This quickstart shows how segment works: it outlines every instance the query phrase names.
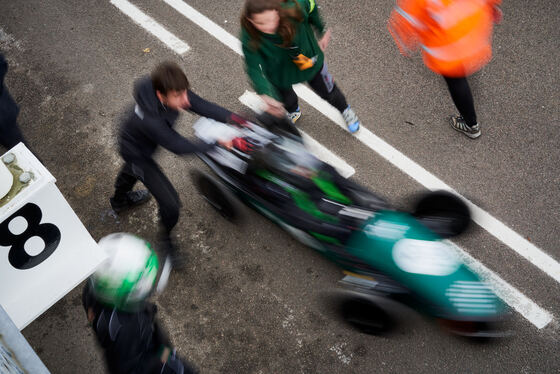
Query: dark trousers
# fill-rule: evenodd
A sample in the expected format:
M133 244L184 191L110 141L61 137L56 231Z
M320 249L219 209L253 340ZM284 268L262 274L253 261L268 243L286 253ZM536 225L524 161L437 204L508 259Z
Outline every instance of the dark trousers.
M453 101L460 114L464 119L467 125L472 127L473 125L477 124L477 121L472 94L466 78L452 78L443 76L446 82Z
M9 121L4 119L0 119L0 144L7 149L10 149L16 145L20 142L22 142L27 145L23 136L15 120Z
M342 113L348 106L348 105L344 96L334 82L333 78L328 71L326 63L322 68L308 83L315 93L335 107ZM278 89L285 107L288 112L295 112L298 107L298 98L292 87L285 89Z
M118 175L115 184L115 192L114 199L117 201L122 201L126 199L126 192L131 191L137 180L141 181L155 198L158 204L161 222L165 231L163 234L169 236L173 228L178 221L179 216L180 202L178 194L168 179L153 160L150 161L130 162L125 163Z

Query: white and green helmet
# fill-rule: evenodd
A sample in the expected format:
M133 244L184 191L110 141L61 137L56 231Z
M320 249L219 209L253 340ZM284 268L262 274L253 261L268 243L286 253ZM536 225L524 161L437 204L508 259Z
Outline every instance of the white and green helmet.
M133 311L139 308L150 295L153 289L158 271L158 261L157 256L148 242L134 235L126 233L114 233L102 238L98 244L107 254L108 258L90 278L92 292L98 301L124 311Z

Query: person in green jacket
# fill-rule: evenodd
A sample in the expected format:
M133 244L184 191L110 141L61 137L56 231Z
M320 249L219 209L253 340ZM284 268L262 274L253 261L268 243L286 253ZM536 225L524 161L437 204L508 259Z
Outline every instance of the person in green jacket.
M331 30L326 30L315 0L246 0L241 17L241 38L247 73L256 91L267 105L266 111L279 117L284 116L287 110L291 122L295 123L301 115L297 96L292 87L296 83L307 82L317 94L341 112L350 132L354 133L360 129L360 121L329 73L324 58L324 52L331 38ZM317 40L312 26L321 34L321 38Z

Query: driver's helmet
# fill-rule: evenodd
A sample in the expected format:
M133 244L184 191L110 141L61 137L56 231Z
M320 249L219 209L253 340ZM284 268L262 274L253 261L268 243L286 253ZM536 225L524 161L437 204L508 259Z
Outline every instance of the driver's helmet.
M304 169L309 171L309 173L314 173L320 168L321 162L305 148L303 144L287 138L282 138L281 140L274 143L272 148L269 147L267 157L267 162L268 166L279 171L291 174L295 169Z
M107 254L108 258L90 278L90 290L94 297L103 304L125 311L136 311L142 307L154 288L156 278L158 271L158 261L157 256L148 242L134 235L126 233L114 233L102 238L98 244Z

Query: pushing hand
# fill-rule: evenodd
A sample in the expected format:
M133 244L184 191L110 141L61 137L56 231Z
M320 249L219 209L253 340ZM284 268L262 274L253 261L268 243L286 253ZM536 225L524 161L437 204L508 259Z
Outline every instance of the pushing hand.
M286 114L283 104L275 99L267 95L260 95L260 96L266 105L265 111L274 116L278 117L282 117Z
M221 139L217 141L218 144L224 148L231 150L233 146L232 140L223 140Z

